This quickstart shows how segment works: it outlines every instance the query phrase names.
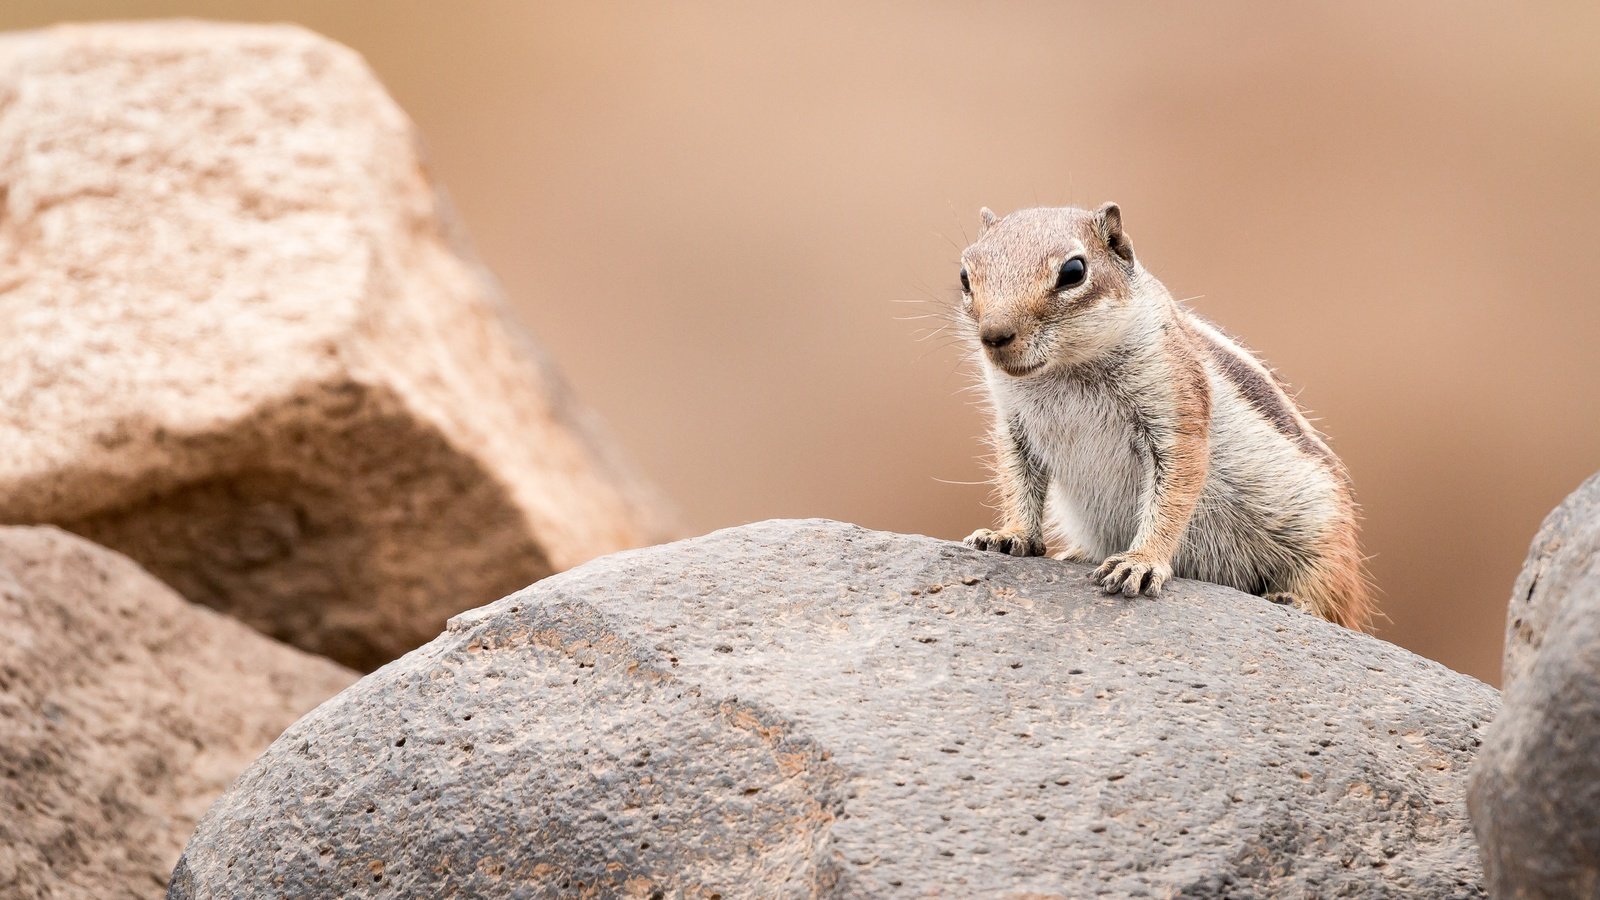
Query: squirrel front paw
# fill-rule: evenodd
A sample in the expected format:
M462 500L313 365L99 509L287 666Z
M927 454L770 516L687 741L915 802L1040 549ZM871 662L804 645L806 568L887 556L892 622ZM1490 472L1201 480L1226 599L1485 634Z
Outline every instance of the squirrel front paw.
M967 545L976 549L1006 553L1017 557L1042 556L1046 552L1042 537L1017 530L1001 530L979 529L964 539Z
M1090 580L1096 582L1109 594L1121 593L1130 598L1144 594L1151 597L1158 596L1165 583L1172 575L1172 568L1168 563L1150 558L1138 553L1129 552L1110 556L1088 576Z

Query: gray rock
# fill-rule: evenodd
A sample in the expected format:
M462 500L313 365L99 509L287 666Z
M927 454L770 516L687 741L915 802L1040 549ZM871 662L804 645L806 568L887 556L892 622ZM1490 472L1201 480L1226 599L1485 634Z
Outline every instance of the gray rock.
M447 633L363 680L291 727L209 812L186 849L169 896L830 896L957 895L1324 897L1482 896L1480 865L1463 807L1465 772L1498 699L1494 689L1378 640L1224 588L1180 580L1156 600L1110 598L1091 589L1080 565L975 552L957 544L821 521L782 521L737 528L677 544L611 555L452 620Z
M1504 708L1487 733L1485 745L1471 772L1469 798L1474 826L1483 851L1488 883L1495 897L1600 897L1600 477L1591 477L1544 521L1514 588L1508 616Z
M1508 612L1502 671L1502 688L1508 691L1530 670L1555 619L1575 605L1573 599L1587 597L1591 602L1600 590L1600 560L1595 553L1600 544L1600 474L1591 477L1546 517L1533 541L1523 567L1513 587Z

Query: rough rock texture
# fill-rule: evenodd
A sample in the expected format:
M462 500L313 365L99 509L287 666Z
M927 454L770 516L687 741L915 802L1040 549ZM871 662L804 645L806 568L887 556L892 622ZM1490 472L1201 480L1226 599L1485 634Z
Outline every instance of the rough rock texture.
M1600 477L1593 476L1544 521L1514 588L1509 612L1504 671L1504 705L1471 772L1470 801L1474 826L1484 854L1487 880L1496 896L1537 898L1600 897Z
M1527 559L1513 588L1508 610L1502 674L1503 687L1507 692L1530 671L1540 653L1556 619L1586 604L1592 605L1600 595L1600 488L1600 473L1589 478L1546 518L1531 545Z
M362 681L288 730L205 816L176 871L170 896L893 896L1019 896L1444 897L1481 895L1480 866L1463 806L1465 772L1498 699L1493 689L1391 645L1224 588L1179 580L1157 600L1109 598L1091 589L1079 565L974 552L958 544L810 521L770 522L596 561L453 620L446 634Z
M225 611L274 636L366 669L436 636L450 614L488 601L596 555L654 540L662 529L649 494L615 462L526 337L508 320L493 285L466 249L421 160L412 126L353 52L298 28L163 23L78 26L0 37L0 432L0 523L55 523L129 554L188 597Z
M275 642L206 608L187 603L128 559L52 527L0 527L0 897L159 897L184 842L209 803L295 718L354 681L356 673Z

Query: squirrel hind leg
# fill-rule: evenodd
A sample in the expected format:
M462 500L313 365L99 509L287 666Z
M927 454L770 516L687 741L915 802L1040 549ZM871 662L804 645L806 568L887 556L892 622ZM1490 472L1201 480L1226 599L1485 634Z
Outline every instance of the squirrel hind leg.
M1302 612L1314 615L1321 615L1318 609L1314 608L1311 603L1289 592L1280 591L1263 594L1263 598L1274 604L1292 607Z
M1281 590L1270 591L1263 596L1271 602L1290 606L1353 630L1366 632L1374 612L1371 591L1360 568L1357 564L1336 566L1314 565L1295 574Z

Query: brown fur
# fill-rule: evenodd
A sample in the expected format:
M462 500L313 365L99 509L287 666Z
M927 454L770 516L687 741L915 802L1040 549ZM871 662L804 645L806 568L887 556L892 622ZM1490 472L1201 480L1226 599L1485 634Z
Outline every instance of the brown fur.
M1207 473L1211 395L1204 368L1184 338L1170 331L1165 336L1162 349L1173 378L1176 435L1162 465L1164 470L1157 480L1157 488L1152 502L1156 512L1143 543L1157 559L1171 559L1200 495Z
M1213 359L1222 373L1249 403L1283 434L1307 451L1337 464L1337 460L1332 451L1298 411L1294 401L1275 372L1258 361L1245 358L1207 332L1186 322L1187 332L1198 347Z
M1196 354L1206 354L1247 402L1304 452L1324 461L1340 477L1341 487L1333 499L1343 510L1336 520L1343 524L1324 536L1314 562L1301 570L1277 596L1344 627L1360 631L1368 630L1376 611L1372 588L1367 577L1358 544L1357 509L1350 492L1347 471L1319 433L1311 425L1274 369L1252 357L1246 357L1230 348L1194 324L1198 317L1180 308L1186 339Z

